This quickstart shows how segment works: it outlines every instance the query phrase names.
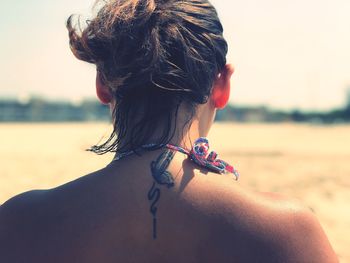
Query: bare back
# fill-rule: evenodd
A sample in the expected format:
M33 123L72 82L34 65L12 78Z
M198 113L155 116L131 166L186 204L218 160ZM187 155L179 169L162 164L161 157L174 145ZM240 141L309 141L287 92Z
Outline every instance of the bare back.
M16 197L1 207L0 214L0 262L187 262L336 262L336 258L323 232L310 224L304 209L295 203L285 199L266 196L242 189L230 176L213 174L206 171L201 171L180 154L176 154L168 169L175 179L175 185L171 188L155 184L150 169L150 164L160 152L152 152L142 157L132 156L114 163L101 170L59 187L51 190L30 192ZM319 243L312 245L308 244L310 240L305 240L305 232L312 239L316 236ZM157 236L154 240L154 216L151 209L156 207L156 226ZM152 187L159 188L159 195L156 200L150 193ZM305 258L305 250L309 254L309 261L296 260Z

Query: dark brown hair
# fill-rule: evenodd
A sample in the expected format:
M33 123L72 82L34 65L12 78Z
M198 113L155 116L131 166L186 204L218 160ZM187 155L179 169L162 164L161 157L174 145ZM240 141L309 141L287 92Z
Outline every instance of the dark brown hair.
M78 59L95 64L103 81L115 97L116 103L112 114L114 129L109 139L101 145L93 146L91 150L100 154L112 151L137 150L142 144L149 143L149 139L154 135L155 127L162 130L161 136L154 141L159 144L164 144L170 141L175 132L177 115L180 104L185 103L190 110L187 123L191 122L195 112L196 105L206 103L209 97L214 79L226 64L227 44L223 36L223 29L215 9L207 0L107 0L96 4L103 4L92 19L86 21L86 27L81 30L79 25L74 24L72 15L67 22L71 50Z

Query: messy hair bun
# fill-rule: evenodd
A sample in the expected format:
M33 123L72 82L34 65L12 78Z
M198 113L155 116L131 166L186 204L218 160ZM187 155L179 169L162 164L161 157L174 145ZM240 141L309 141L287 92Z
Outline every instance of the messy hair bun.
M113 112L114 131L106 143L92 148L96 153L105 153L111 151L120 151L124 148L135 150L152 136L156 124L166 124L163 133L157 142L161 144L168 142L172 136L177 113L180 103L188 103L193 113L188 120L192 119L196 105L205 103L209 97L214 78L219 73L226 63L227 44L223 36L223 29L214 7L206 0L106 0L98 11L96 16L86 22L86 27L82 30L74 24L72 15L67 22L71 50L78 59L95 64L104 82L112 92L116 100L116 105ZM127 133L128 142L124 141Z

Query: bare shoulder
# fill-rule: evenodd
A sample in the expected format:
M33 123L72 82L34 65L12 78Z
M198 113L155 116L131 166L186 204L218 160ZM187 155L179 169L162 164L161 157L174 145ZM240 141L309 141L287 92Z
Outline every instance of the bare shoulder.
M0 232L8 231L13 228L16 229L16 232L20 231L25 224L25 220L30 221L35 216L40 218L40 214L44 212L46 208L50 206L46 201L48 196L50 195L51 190L32 190L17 195L11 198L0 206ZM15 232L11 232L12 235Z
M44 245L50 243L48 242L50 234L57 235L62 233L61 229L63 220L66 215L70 215L68 211L74 211L68 201L71 200L76 200L78 195L85 192L79 190L91 184L91 176L87 175L67 183L56 188L45 190L34 190L22 193L13 197L0 206L0 262L28 262L25 257L32 257L40 255L38 251L42 250ZM59 240L56 235L55 240Z
M10 199L0 206L0 262L9 262L10 257L12 260L16 254L17 249L25 246L26 241L24 237L27 236L29 229L25 225L33 219L35 219L29 215L34 215L40 213L40 205L38 205L42 196L47 192L43 190L33 190L18 195Z
M281 255L283 258L283 262L338 262L338 259L320 223L318 219L312 211L312 210L296 199L285 196L279 194L252 192L252 196L256 196L257 202L260 198L260 204L266 204L262 207L267 210L267 215L270 221L267 225L272 233L277 233L271 238L276 238L278 246L281 250Z
M50 204L50 199L55 193L56 197L59 191L57 189L62 188L66 188L70 186L70 185L77 184L73 181L61 186L56 188L45 190L33 190L21 193L11 198L4 203L0 207L0 226L6 223L10 223L14 224L19 218L23 223L23 218L30 217L32 215L39 216L40 211L44 211L46 207L47 208L53 207L51 202Z
M279 194L254 192L241 186L231 178L208 174L210 175L199 175L199 180L193 184L198 184L197 191L198 198L203 206L207 206L207 211L214 211L221 226L217 228L218 237L217 242L222 242L222 248L227 244L231 244L226 249L233 253L232 244L240 249L237 255L233 255L237 258L244 258L251 262L260 259L265 259L269 262L338 262L337 258L318 220L311 210L304 205L299 201Z
M0 225L7 223L14 223L18 219L23 221L23 217L27 218L32 216L39 217L41 213L47 214L56 205L60 205L65 201L64 198L73 198L77 199L77 197L90 190L96 185L97 174L101 173L101 170L88 174L66 183L51 189L39 190L33 190L18 194L8 200L0 206Z
M13 223L15 219L27 213L27 212L32 210L33 206L41 197L47 193L47 190L32 190L17 195L13 197L8 200L3 204L0 207L0 226L1 226L6 223Z

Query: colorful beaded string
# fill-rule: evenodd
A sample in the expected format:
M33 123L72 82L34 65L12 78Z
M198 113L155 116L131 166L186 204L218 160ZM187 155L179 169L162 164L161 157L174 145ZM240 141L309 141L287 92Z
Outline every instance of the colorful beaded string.
M165 147L171 150L180 152L186 154L192 161L198 165L214 172L222 174L227 173L232 173L237 181L239 177L239 172L232 166L226 162L220 159L217 159L218 154L214 151L209 152L209 143L208 139L204 137L199 137L195 142L191 150L188 150L176 145L169 144L163 145L151 144L143 145L140 149L145 150L150 149L158 146L160 148ZM122 158L130 155L134 153L132 150L128 152L120 153L114 159L114 161L120 160Z
M189 151L181 147L174 145L169 144L165 146L169 149L184 153L194 162L198 165L206 168L214 172L222 174L225 173L232 173L237 181L239 177L239 172L232 166L226 162L220 159L217 159L218 154L214 151L209 152L209 143L208 139L204 137L201 137L194 142L193 148Z

